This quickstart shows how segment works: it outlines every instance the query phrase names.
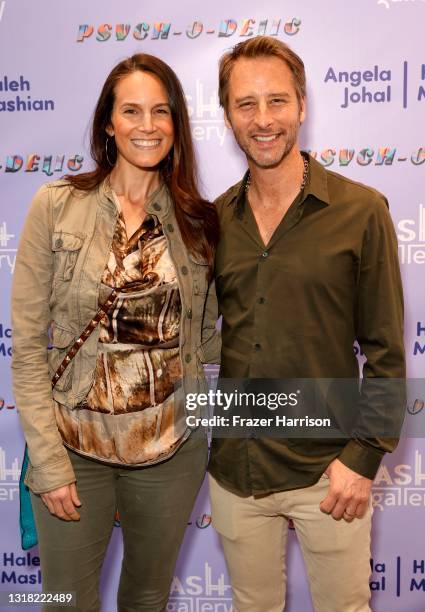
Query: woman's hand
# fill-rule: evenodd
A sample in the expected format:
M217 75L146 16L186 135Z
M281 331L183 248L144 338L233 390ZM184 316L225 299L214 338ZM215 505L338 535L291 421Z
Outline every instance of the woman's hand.
M75 483L73 483L40 495L51 514L66 521L77 521L80 519L80 515L75 508L82 506L78 496Z

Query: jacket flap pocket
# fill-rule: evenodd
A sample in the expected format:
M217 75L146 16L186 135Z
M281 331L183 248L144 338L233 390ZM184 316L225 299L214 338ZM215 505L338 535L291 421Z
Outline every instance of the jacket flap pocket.
M75 336L73 332L64 329L53 324L52 335L52 346L61 349L66 348L74 342Z
M75 251L80 249L83 243L83 238L77 235L63 232L54 232L52 236L52 251Z

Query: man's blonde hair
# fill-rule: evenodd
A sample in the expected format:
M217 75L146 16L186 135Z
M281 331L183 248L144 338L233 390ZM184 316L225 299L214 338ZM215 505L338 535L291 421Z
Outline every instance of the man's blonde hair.
M300 104L306 96L306 80L304 64L300 57L287 45L279 40L266 36L258 36L237 44L231 51L226 53L221 57L219 65L219 98L220 104L227 113L228 107L228 92L231 73L235 64L240 58L253 59L264 57L276 57L285 62L292 74L294 84L298 100Z

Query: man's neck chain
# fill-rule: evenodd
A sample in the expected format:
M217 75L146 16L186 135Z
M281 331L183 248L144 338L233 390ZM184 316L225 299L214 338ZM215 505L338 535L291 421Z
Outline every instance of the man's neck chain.
M304 188L307 182L309 173L309 162L307 157L303 157L304 168L302 180L299 191L301 192ZM245 192L247 193L249 190L251 182L251 174L249 171L248 176L245 185Z

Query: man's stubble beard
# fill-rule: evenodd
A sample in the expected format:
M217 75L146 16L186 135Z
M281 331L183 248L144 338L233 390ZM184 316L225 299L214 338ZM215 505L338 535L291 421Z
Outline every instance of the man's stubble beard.
M293 149L297 142L299 127L300 124L293 123L283 134L285 141L284 147L283 149L277 158L268 160L262 160L252 154L249 145L242 141L242 139L233 131L234 136L237 143L240 148L244 153L249 161L253 162L259 168L265 169L277 167L290 153Z

